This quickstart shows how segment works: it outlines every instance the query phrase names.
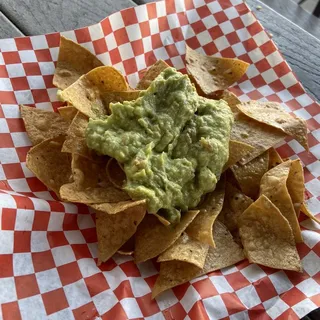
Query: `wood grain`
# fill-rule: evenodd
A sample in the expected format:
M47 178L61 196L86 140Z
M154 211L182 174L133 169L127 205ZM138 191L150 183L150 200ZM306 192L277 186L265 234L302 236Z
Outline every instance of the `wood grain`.
M27 1L21 0L0 0L0 5L1 11L26 35L35 35L60 31L71 30L90 25L98 22L107 16L122 9L137 5L132 0L93 0L89 1L85 0L52 0L48 1L36 0L31 0Z
M8 38L20 36L23 36L23 33L6 17L0 10L0 39L3 38Z

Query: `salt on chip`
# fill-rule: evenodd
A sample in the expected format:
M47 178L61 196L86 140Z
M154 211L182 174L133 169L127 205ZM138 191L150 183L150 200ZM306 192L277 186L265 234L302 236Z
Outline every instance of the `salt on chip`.
M126 180L126 176L125 173L120 165L115 158L110 158L107 164L106 170L107 172L108 177L112 184L117 188L122 189Z
M300 211L301 207L304 202L304 192L305 188L304 181L304 175L303 168L299 159L295 159L297 160L292 160L291 165L291 166L287 180L287 188L291 198L297 217L299 218Z
M307 203L303 203L301 207L301 212L302 212L308 217L317 223L320 224L320 220L313 215L310 211L306 204Z
M223 172L224 171L242 159L251 152L253 151L254 147L243 142L234 140L230 140L229 143L229 158L227 162L224 166Z
M151 66L144 75L142 79L139 82L136 88L139 90L144 90L148 88L153 80L163 71L167 68L170 67L167 63L160 59Z
M269 152L267 151L243 165L239 163L232 166L231 169L243 193L251 198L256 199L259 193L260 182L263 175L268 171L269 163Z
M62 185L70 181L71 173L71 158L69 154L63 153L62 154L61 149L64 139L63 135L56 138L45 140L39 144L30 149L27 155L26 162L27 167L31 170L40 181L59 196L59 190Z
M238 114L234 114L235 118L231 133L231 139L243 142L254 147L254 150L246 155L240 162L241 164L245 164L258 156L267 150L271 147L282 141L287 135L280 130L254 120L241 113L236 113Z
M64 90L60 92L60 97L63 101L67 101L85 115L92 118L100 117L108 113L108 106L105 106L103 100L103 96L106 92L113 91L128 91L128 85L122 74L116 69L110 66L103 66L94 69L82 76L70 86Z
M189 237L187 233L183 233L176 241L174 244L165 251L158 257L157 262L172 261L170 260L181 261L186 262L194 265L201 269L205 266L204 265L208 251L209 245L200 242Z
M188 73L191 74L205 95L211 95L217 91L226 89L239 80L245 73L250 64L238 59L237 59L206 56L199 53L187 46L186 47L186 65Z
M302 271L301 262L295 244L295 240L290 226L287 219L281 213L277 207L264 195L258 198L239 218L239 231L246 255L250 262L260 264L268 267L285 270Z
M147 214L142 222L139 226L136 233L135 251L134 255L136 263L140 263L158 256L172 245L176 241L191 222L192 222L199 212L198 210L194 210L183 213L179 224L166 226L160 222L156 216L149 214Z
M236 105L240 104L241 102L237 96L232 92L230 90L226 89L227 90L224 90L220 98L226 101L228 104L230 108L234 113L238 112L238 109L236 107Z
M21 115L28 135L33 145L36 145L47 139L51 139L66 134L69 124L57 113L26 106L21 105Z
M71 40L61 36L60 39L60 46L57 64L55 71L53 80L53 84L60 89L64 89L68 87L73 83L79 79L82 75L87 73L91 70L95 68L103 65L101 61L93 54L88 50L80 45L76 43Z
M186 231L191 237L200 242L208 244L210 246L215 246L215 244L212 233L212 228L215 221L220 213L222 209L224 200L225 192L225 178L223 175L218 183L217 182L216 188L213 192L209 193L205 196L204 200L199 207L200 212L192 222L191 222Z
M77 113L79 111L71 105L67 105L69 106L65 106L58 108L58 111L61 116L65 121L70 122L73 120Z
M278 165L283 162L282 158L281 157L276 150L277 149L271 148L269 150L269 169L270 169Z
M168 261L160 263L160 272L152 291L152 297L154 298L164 291L184 283L195 278L210 272L233 265L245 259L243 251L239 245L233 240L232 236L225 226L217 220L213 227L213 235L216 246L215 248L209 247L204 266L201 270L195 265L185 262L177 261Z
M237 108L243 113L249 117L254 119L262 123L269 125L282 131L287 134L292 136L307 150L309 149L308 145L307 132L307 126L305 121L300 118L291 115L283 109L280 103L276 102L269 102L249 101L238 105L237 104Z
M138 226L143 219L146 213L146 202L144 200L135 202L135 206L131 207L112 215L99 211L96 212L96 226L98 242L98 264L106 261L114 255L135 233Z
M303 242L300 228L293 204L289 193L287 187L287 181L289 174L291 166L291 161L289 160L277 166L270 170L263 176L261 180L260 191L260 195L264 195L279 209L281 213L288 221L292 229L294 236L296 242Z

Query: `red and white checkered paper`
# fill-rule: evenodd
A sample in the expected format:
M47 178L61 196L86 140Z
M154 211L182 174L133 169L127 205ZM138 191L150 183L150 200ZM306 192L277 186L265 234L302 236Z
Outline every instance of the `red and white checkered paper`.
M46 35L0 40L0 275L0 319L32 319L157 319L298 319L320 305L320 228L308 219L301 221L305 243L297 245L304 269L303 273L285 272L243 262L196 279L167 292L155 300L151 300L151 289L157 277L157 267L152 261L135 266L131 257L116 255L101 267L97 267L97 247L94 217L86 206L60 202L26 167L26 154L31 145L20 117L18 105L25 104L48 110L56 110L59 105L52 80L59 47L59 33ZM300 158L304 165L308 204L313 214L319 214L320 206L320 128L320 107L306 93L270 38L253 14L241 0L206 1L202 0L177 0L154 3L121 11L112 15L95 25L61 34L76 41L94 53L106 64L111 64L124 73L132 87L138 82L139 72L161 58L180 70L184 70L185 43L205 54L229 57L236 57L251 63L247 73L233 91L243 100L254 99L284 102L283 107L308 121L310 153L306 152L295 140L289 139L277 148L283 157Z

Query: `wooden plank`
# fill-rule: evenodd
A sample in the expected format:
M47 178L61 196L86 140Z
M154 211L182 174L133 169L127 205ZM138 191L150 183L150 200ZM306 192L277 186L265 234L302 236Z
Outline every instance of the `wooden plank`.
M6 17L0 10L0 39L16 37L21 36L23 36L23 33Z
M137 5L132 0L93 0L89 1L85 0L53 0L49 1L35 0L23 1L25 0L1 0L1 9L8 18L26 35L35 35L59 31L63 31L75 29L93 24L98 22L107 16L122 9Z

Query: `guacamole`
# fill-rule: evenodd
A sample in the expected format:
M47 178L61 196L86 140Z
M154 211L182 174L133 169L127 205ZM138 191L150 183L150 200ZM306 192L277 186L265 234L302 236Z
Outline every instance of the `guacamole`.
M211 100L198 95L188 76L184 75L172 68L167 68L153 81L148 89L140 94L137 100L110 104L111 115L100 119L90 119L86 133L87 146L101 154L112 156L119 162L123 164L127 179L125 189L133 200L147 199L148 212L161 214L172 222L179 221L180 212L196 207L200 200L202 195L214 190L224 165L228 159L229 153L228 146L233 117L232 112L224 100Z

